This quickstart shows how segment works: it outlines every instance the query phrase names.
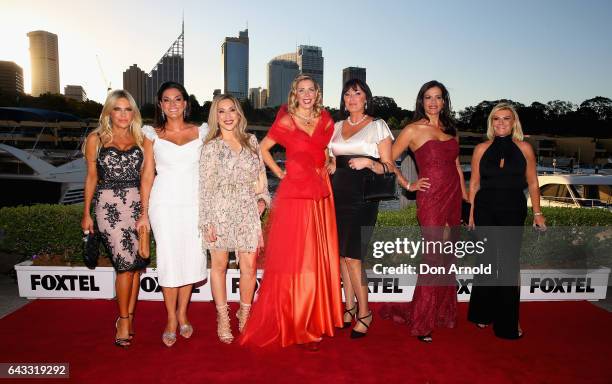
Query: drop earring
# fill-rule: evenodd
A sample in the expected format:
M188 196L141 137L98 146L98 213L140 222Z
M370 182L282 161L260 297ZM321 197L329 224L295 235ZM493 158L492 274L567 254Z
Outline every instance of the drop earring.
M161 111L161 115L162 121L165 120L165 115L163 111Z

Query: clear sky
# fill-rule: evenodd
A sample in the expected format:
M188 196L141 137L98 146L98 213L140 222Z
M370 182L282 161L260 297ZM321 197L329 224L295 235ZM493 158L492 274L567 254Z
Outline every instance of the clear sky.
M339 103L343 68L349 66L367 67L367 80L375 95L394 97L399 106L413 110L416 92L425 81L436 79L446 84L450 91L454 109L459 110L484 100L507 98L527 104L558 99L579 103L594 96L612 97L612 0L520 0L514 1L478 0L400 1L374 0L289 2L285 1L136 1L0 0L2 19L0 26L0 60L14 61L24 69L26 93L31 90L31 82L27 31L44 30L58 34L59 41L61 90L67 84L83 85L90 99L103 102L107 90L96 59L98 55L104 71L113 88L122 88L122 72L134 63L148 73L180 33L182 13L185 18L185 84L188 91L196 95L200 102L211 99L213 90L223 86L221 45L225 36L236 36L248 23L250 42L249 87L267 87L266 63L275 56L295 50L297 44L310 44L322 47L325 60L324 74L325 104L336 108Z

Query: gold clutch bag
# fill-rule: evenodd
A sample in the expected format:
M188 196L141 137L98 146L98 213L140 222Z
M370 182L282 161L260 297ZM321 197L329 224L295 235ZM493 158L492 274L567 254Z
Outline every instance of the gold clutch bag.
M144 259L148 259L150 255L150 233L146 227L142 226L139 231L138 235L139 239L139 250L138 250L140 257Z

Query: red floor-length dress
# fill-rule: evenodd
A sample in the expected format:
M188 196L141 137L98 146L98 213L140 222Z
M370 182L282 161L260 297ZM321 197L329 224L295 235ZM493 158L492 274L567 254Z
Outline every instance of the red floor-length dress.
M261 287L240 341L241 344L261 346L276 345L285 346L319 341L322 335L333 336L335 327L342 327L342 306L338 248L334 205L329 177L325 167L325 150L333 132L333 125L329 113L324 110L312 136L298 128L292 120L282 117L289 115L284 105L267 135L286 149L286 174L276 191L268 224L264 256L264 273Z
M419 171L419 178L429 178L430 188L426 191L417 193L417 217L425 241L443 241L456 239L461 217L461 202L462 196L459 176L455 161L459 153L458 143L455 139L444 140L429 140L415 151L416 160ZM380 313L383 318L391 318L402 323L408 323L412 336L423 336L429 334L436 327L454 327L456 323L457 298L455 274L437 275L418 275L417 283L411 303L402 304L391 304L383 306ZM455 255L433 253L424 253L421 262L432 267L444 266L447 270L454 261ZM450 231L443 230L446 225L450 226Z

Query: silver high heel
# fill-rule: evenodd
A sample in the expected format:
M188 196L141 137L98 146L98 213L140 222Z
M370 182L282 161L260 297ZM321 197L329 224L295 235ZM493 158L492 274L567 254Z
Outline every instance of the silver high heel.
M241 302L240 303L240 307L236 314L236 316L239 322L238 328L240 333L242 333L244 328L245 327L248 320L250 314L251 304L245 304Z
M217 333L220 341L227 344L231 344L234 338L231 332L231 327L229 313L229 304L224 304L226 305L216 306L217 314Z

